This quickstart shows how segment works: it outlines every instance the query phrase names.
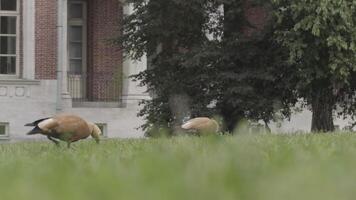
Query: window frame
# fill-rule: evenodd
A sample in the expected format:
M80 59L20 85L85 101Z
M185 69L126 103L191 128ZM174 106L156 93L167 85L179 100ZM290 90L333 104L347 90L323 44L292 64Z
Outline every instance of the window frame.
M15 56L15 74L0 74L0 79L13 78L19 78L20 74L20 49L19 50L20 46L20 0L15 0L16 2L16 9L15 11L7 10L0 10L0 17L16 17L16 35L15 33L16 40L15 49L16 47ZM6 55L10 57L11 56L13 56L13 54L0 54L0 56L6 57ZM8 35L13 36L13 34L0 34L0 36L6 36Z
M5 139L9 139L9 135L10 137L9 132L9 123L7 122L0 122L0 126L4 126L5 128L5 134L3 135L0 134L0 140Z
M69 92L72 97L78 97L81 99L85 99L87 96L87 44L88 24L87 20L88 16L88 5L86 1L78 0L68 0L67 27L67 59L69 76L68 78L71 83L74 83L74 87L69 87ZM81 36L82 36L81 43L81 49L82 53L80 58L72 58L70 54L71 54L71 50L70 29L73 26L81 27L82 31ZM71 4L80 4L82 9L82 14L81 18L70 18L70 14L69 12ZM76 71L71 71L71 61L77 61L80 60L81 64L80 73L76 73ZM78 80L80 84L75 84ZM76 43L77 41L73 42Z
M82 27L82 42L81 40L82 55L80 59L82 63L81 72L81 74L86 74L87 72L87 33L88 35L87 28L87 14L88 10L87 2L78 0L71 0L69 1L68 2L68 9L70 5L71 4L81 4L82 6L82 18L75 18L71 19L68 17L67 27L68 29L68 70L69 68L70 62L72 58L71 58L69 54L70 48L70 42L71 42L69 38L69 30L71 26L78 26ZM73 58L73 60L78 60L74 58ZM69 12L68 15L69 17Z

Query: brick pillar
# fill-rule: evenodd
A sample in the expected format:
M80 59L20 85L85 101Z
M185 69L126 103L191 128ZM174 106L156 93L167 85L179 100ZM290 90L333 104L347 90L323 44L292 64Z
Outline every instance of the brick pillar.
M122 4L117 0L88 0L88 96L91 101L119 101L121 88L122 53L118 47L111 44L110 40L118 37L119 33L119 28L122 17Z
M35 0L35 79L56 79L57 57L57 0Z

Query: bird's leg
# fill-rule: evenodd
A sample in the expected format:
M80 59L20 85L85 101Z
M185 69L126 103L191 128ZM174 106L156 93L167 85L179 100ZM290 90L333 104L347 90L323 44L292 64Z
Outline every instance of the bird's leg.
M67 142L67 145L68 149L75 150L76 150L75 146L71 146L71 142Z
M72 141L67 141L67 147L68 149L72 149L75 150L75 146L71 146Z
M54 139L50 136L47 136L48 139L55 143L56 146L59 146L59 141L58 141Z

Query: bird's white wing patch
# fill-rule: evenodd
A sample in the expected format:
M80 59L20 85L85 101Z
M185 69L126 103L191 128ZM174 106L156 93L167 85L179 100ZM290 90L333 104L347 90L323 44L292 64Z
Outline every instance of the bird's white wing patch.
M188 122L182 125L181 128L186 129L190 129L192 124L192 122L189 122L188 120Z
M43 130L46 129L47 129L47 128L50 124L54 123L54 119L50 118L48 119L47 119L43 121L38 124L38 127Z

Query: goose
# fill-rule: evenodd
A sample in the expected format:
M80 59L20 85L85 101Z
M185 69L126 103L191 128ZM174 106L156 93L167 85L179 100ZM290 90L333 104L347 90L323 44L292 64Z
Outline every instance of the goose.
M35 121L31 123L25 124L25 126L35 126L32 130L27 133L27 135L40 134L47 136L47 138L53 142L57 145L59 145L59 141L55 139L58 139L67 142L67 147L69 148L71 143L86 138L90 135L95 139L98 144L99 142L99 138L102 133L98 126L96 124L86 121L80 117L72 114L60 114L53 117L43 118Z
M219 125L216 120L208 118L209 117L196 117L198 118L193 118L184 123L181 127L182 129L187 130L191 130L196 131L199 135L204 134L216 134L219 130Z

